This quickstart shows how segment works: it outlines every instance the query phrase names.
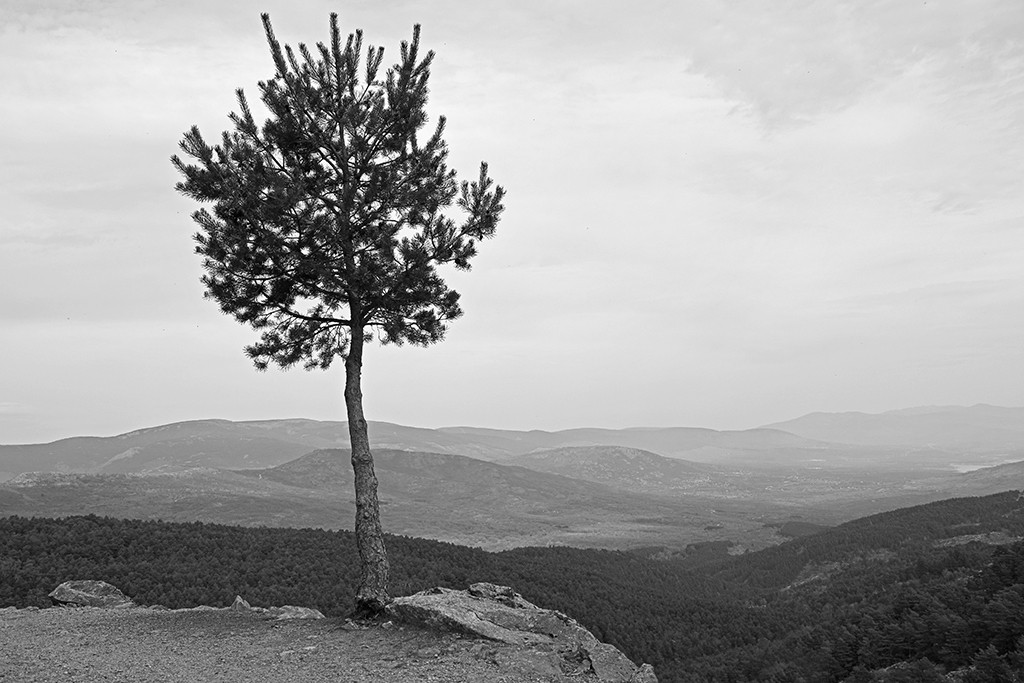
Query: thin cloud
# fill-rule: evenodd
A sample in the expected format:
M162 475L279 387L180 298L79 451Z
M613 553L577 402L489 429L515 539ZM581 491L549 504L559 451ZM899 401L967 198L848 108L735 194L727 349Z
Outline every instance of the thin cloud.
M902 3L898 2L814 3L708 2L688 5L698 20L681 24L680 44L693 56L692 68L715 79L728 92L749 103L770 128L792 126L849 106L862 96L924 63L932 64L942 79L974 87L995 85L1000 72L1024 53L1019 36L1024 34L1024 12L1017 0L989 0L976 3Z

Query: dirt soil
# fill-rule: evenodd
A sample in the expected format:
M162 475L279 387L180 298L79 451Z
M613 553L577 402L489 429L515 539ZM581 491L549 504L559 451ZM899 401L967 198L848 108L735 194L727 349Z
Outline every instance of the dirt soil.
M107 608L0 609L0 683L82 682L181 683L209 682L400 683L415 682L536 683L575 680L561 676L548 659L506 645L391 623L361 624L339 619L273 621L251 612L235 612L228 609L164 610L145 608L111 609Z

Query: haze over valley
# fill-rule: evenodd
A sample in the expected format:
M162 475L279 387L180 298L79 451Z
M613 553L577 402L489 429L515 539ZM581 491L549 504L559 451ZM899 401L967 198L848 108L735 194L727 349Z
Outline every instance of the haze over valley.
M382 519L386 531L492 549L534 545L622 548L661 546L677 551L705 541L726 541L735 553L778 543L797 529L802 533L877 512L956 496L988 494L1024 486L1024 409L979 405L967 408L931 407L876 414L817 414L745 431L720 431L696 428L576 429L556 432L499 430L468 427L424 429L371 421L370 432L381 489ZM346 423L292 419L242 422L207 420L161 425L111 437L78 437L45 444L0 445L0 515L57 516L95 514L118 517L290 527L351 528L353 513L352 475L346 451Z

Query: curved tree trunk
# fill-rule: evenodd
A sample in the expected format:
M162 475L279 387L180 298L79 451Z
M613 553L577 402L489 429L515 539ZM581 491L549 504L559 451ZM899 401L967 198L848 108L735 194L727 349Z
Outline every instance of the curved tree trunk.
M356 507L355 534L361 562L361 574L356 596L356 613L361 616L372 616L380 613L391 600L388 591L389 567L379 515L378 483L375 475L366 422L362 406L361 377L363 340L363 329L353 329L346 364L346 381L344 395L346 404L351 448L351 460L354 472Z

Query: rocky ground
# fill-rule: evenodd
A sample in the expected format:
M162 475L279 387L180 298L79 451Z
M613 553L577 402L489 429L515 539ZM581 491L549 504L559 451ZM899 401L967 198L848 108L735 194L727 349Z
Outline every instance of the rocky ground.
M137 682L166 683L221 682L388 683L435 682L519 683L582 680L553 671L550 661L510 645L388 622L369 625L334 619L274 621L252 612L204 609L170 611L146 608L110 609L87 607L64 607L48 609L0 609L0 680L4 683Z

